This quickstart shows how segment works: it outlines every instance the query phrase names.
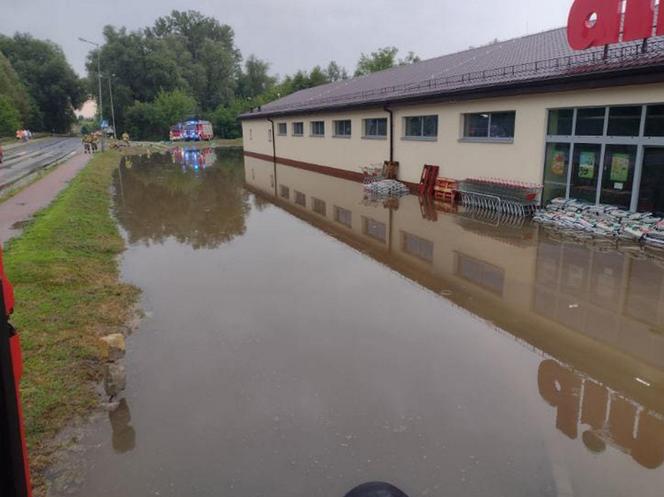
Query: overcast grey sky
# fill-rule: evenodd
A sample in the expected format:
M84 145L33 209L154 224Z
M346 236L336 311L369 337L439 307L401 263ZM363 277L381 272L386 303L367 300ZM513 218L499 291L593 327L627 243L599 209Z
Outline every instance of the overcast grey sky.
M82 75L88 47L77 40L79 36L102 42L101 29L105 25L125 26L132 30L152 24L155 18L175 10L195 9L232 26L236 34L236 42L245 57L253 54L271 63L272 72L283 75L335 60L352 72L361 52L367 53L384 46L397 46L402 56L411 50L425 59L464 49L471 45L480 45L497 38L502 40L565 25L572 0L289 0L282 1L266 0L79 0L0 0L4 4L0 9L0 33L28 32L39 38L48 38L62 46L73 67Z

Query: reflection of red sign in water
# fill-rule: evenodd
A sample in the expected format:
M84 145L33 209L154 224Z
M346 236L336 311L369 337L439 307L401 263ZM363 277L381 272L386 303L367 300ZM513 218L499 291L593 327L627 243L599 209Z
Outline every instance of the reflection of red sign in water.
M578 50L614 43L644 39L651 36L664 34L664 2L660 1L657 7L652 0L627 0L624 14L621 13L622 0L575 0L570 11L567 28L568 41L571 48ZM655 12L658 8L658 26L654 29ZM624 26L621 34L621 22L624 18Z

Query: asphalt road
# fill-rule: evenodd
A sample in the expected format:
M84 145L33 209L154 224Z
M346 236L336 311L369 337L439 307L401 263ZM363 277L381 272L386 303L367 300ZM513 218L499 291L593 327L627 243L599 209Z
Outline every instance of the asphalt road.
M0 189L5 187L17 181L31 173L52 163L59 160L82 147L80 138L49 137L5 149L4 159L0 167Z

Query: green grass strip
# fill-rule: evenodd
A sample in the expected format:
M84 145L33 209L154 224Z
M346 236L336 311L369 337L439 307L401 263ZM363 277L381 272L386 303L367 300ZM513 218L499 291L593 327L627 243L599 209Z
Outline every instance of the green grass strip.
M22 390L27 436L34 470L38 472L48 461L48 441L74 417L88 413L99 402L94 383L100 380L103 367L103 353L98 338L123 326L134 312L133 307L138 297L137 288L120 282L118 256L124 249L124 243L111 213L110 189L113 173L122 157L118 151L96 155L51 205L38 213L20 237L10 242L4 256L7 274L15 289L16 309L11 321L20 332L24 356L24 372Z

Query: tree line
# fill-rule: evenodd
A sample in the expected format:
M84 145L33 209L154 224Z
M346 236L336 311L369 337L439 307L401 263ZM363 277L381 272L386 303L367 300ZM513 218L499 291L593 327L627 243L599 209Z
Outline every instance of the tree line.
M87 92L84 84L69 64L61 48L52 42L35 39L29 34L18 33L11 37L0 35L0 136L9 136L14 134L17 129L26 128L36 131L44 131L60 133L68 132L75 120L74 109L80 107L87 97Z
M195 11L173 11L169 15L160 17L150 26L134 31L107 25L102 32L102 44L88 53L86 64L87 75L80 80L67 62L61 49L52 42L37 40L26 34L17 34L12 38L0 35L0 135L9 130L24 126L34 130L67 132L74 121L73 109L79 107L88 96L96 99L98 91L98 62L101 69L104 119L111 117L110 87L112 91L117 131L127 131L134 139L161 140L167 138L170 125L189 117L199 117L212 121L217 135L226 138L238 138L241 134L238 115L250 109L300 90L349 78L349 72L334 61L280 78L271 74L269 63L251 54L245 59L236 44L232 27ZM360 54L354 76L361 76L395 66L420 61L412 52L402 59L397 59L398 51L395 47L385 47L369 54Z

